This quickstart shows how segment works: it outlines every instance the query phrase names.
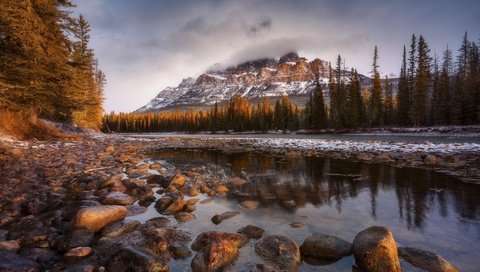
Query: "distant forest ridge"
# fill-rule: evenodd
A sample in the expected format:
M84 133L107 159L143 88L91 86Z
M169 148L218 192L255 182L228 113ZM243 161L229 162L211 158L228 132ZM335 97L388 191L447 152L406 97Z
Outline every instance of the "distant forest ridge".
M397 90L393 91L393 85L389 78L381 79L378 64L379 54L376 46L373 54L371 87L362 89L357 71L353 68L350 72L343 69L344 61L339 54L334 67L329 66L328 83L328 99L324 98L322 87L317 77L315 88L311 91L305 105L296 105L287 97L281 97L273 104L265 97L255 106L247 98L236 95L232 97L227 105L219 106L217 102L208 110L197 110L162 112L136 113L112 113L104 115L103 130L107 132L116 132L223 131L229 130L240 131L294 130L303 129L316 130L329 128L338 129L347 129L394 126L469 125L480 123L480 56L477 42L469 40L466 32L455 58L451 49L447 47L441 57L431 54L429 47L423 36L413 34L408 49L404 45Z

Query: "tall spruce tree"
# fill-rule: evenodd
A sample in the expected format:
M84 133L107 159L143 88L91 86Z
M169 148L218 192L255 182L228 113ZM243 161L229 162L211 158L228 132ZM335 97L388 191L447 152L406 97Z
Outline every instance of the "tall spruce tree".
M382 97L382 91L380 74L378 70L379 65L378 64L378 50L376 45L374 51L374 56L373 60L372 69L373 76L371 93L369 109L369 120L371 126L378 126L382 125L382 101L381 103Z
M402 61L402 65L400 70L400 74L398 86L397 101L398 99L398 124L404 126L408 125L410 120L410 109L411 101L410 103L409 81L407 71L406 48L404 45L403 50Z
M408 60L407 77L408 95L410 104L409 107L409 121L407 125L412 125L413 123L413 99L414 99L413 95L414 91L416 74L417 54L416 50L417 48L417 43L415 34L412 34Z
M394 124L395 113L394 109L393 96L393 87L391 82L387 75L385 78L385 88L384 109L384 125L391 126Z
M418 41L418 54L416 72L415 82L413 91L412 108L412 119L415 126L421 126L427 124L427 106L428 92L430 84L431 78L431 58L429 54L430 50L425 40L421 34Z

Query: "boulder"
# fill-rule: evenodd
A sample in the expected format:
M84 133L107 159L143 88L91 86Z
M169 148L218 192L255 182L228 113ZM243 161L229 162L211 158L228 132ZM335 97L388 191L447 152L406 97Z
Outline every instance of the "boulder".
M449 263L442 257L431 252L415 248L409 247L398 247L398 253L400 257L414 266L415 266L426 271L435 272L456 272L461 271Z
M232 233L212 231L207 231L209 232L204 232L198 235L194 242L192 243L191 248L196 251L198 251L203 248L212 243L223 242L227 242L237 247L241 247L248 242L248 238L244 235L236 233Z
M352 244L342 239L332 236L324 234L313 234L305 239L303 243L300 248L302 256L304 256L321 259L332 260L337 260L345 256L348 256L352 254Z
M165 272L169 270L168 265L164 260L157 256L153 255L146 251L132 246L128 246L119 250L108 262L107 271L124 272L130 271L147 272Z
M127 210L125 207L116 205L98 205L100 206L89 207L80 209L75 216L72 221L73 227L80 228L85 228L97 232L110 223L124 218L127 214Z
M253 239L260 239L263 235L265 231L265 230L259 227L251 225L247 225L247 226L241 228L236 232L246 235L248 238Z
M171 243L169 247L169 248L171 254L174 259L184 259L190 256L192 253L188 247L184 244L180 243Z
M388 271L395 272L401 272L400 264L397 252L397 246L392 233L388 228L381 226L373 226L362 231L355 236L353 243L353 252L356 264L360 270L374 272Z
M255 250L260 256L278 264L282 268L291 271L295 271L297 267L301 262L300 251L298 245L293 241L283 236L279 235L271 235L263 238L260 242L255 245Z
M115 238L127 233L134 231L140 224L140 222L136 220L130 220L124 219L126 220L118 221L114 222L108 225L103 229L101 233L103 237Z
M92 248L90 247L78 247L70 249L67 253L64 254L64 258L69 261L74 261L90 256L93 252Z
M135 201L133 198L128 195L121 192L110 192L110 193L106 195L103 199L102 203L108 205L132 205Z
M191 266L193 272L204 272L217 271L231 263L237 258L239 250L237 245L227 240L217 241L218 242L211 243L204 247L196 254L192 260Z
M182 212L175 214L174 218L179 222L185 222L192 221L196 219L196 216L190 213L186 212Z
M219 214L214 215L211 220L214 224L218 225L219 224L223 221L227 219L231 218L239 214L240 214L240 212L234 211L228 211L219 215Z

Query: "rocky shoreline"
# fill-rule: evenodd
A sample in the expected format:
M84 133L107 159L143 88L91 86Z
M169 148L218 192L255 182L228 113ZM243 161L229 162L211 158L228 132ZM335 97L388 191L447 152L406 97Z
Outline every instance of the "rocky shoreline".
M360 232L352 243L333 236L318 233L306 238L301 246L282 235L264 235L264 230L252 225L243 226L235 233L216 231L203 232L194 239L189 233L178 228L178 223L196 219L193 213L197 208L201 195L223 197L242 188L247 181L237 177L219 178L200 169L183 171L150 159L147 151L160 148L216 149L231 152L247 151L272 153L281 156L321 156L375 163L385 163L401 166L415 166L444 171L466 180L471 179L478 181L479 173L478 152L462 154L384 153L351 151L347 152L324 151L290 147L273 149L245 139L188 139L172 137L153 139L121 137L89 136L77 141L2 141L0 148L0 187L0 271L169 271L169 263L193 256L191 267L193 271L241 271L232 264L238 256L239 249L247 244L254 246L257 254L268 261L255 265L253 271L294 271L302 261L313 263L333 262L353 254L358 271L381 271L385 264L391 265L391 271L400 271L400 258L420 268L436 267L438 271L458 271L446 261L432 252L409 248L398 248L391 232L383 227L373 227ZM143 222L128 218L145 212L152 204L160 215ZM211 221L216 224L235 216L235 211L214 215ZM241 206L254 209L258 203L245 201Z

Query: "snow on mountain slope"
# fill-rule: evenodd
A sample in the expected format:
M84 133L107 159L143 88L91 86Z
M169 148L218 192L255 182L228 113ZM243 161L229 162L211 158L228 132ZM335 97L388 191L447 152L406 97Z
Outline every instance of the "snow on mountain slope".
M212 70L202 74L195 79L191 78L184 79L178 87L167 87L146 105L135 112L158 111L175 108L181 109L191 106L206 106L214 104L216 101L221 102L229 100L233 95L238 95L252 99L263 97L298 96L306 98L315 87L315 78L318 77L322 88L326 93L328 86L329 63L319 59L309 61L305 58L299 57L297 53L290 52L279 59L261 59L250 61L219 71ZM369 84L369 78L359 75L362 85ZM348 72L344 75L348 77Z

